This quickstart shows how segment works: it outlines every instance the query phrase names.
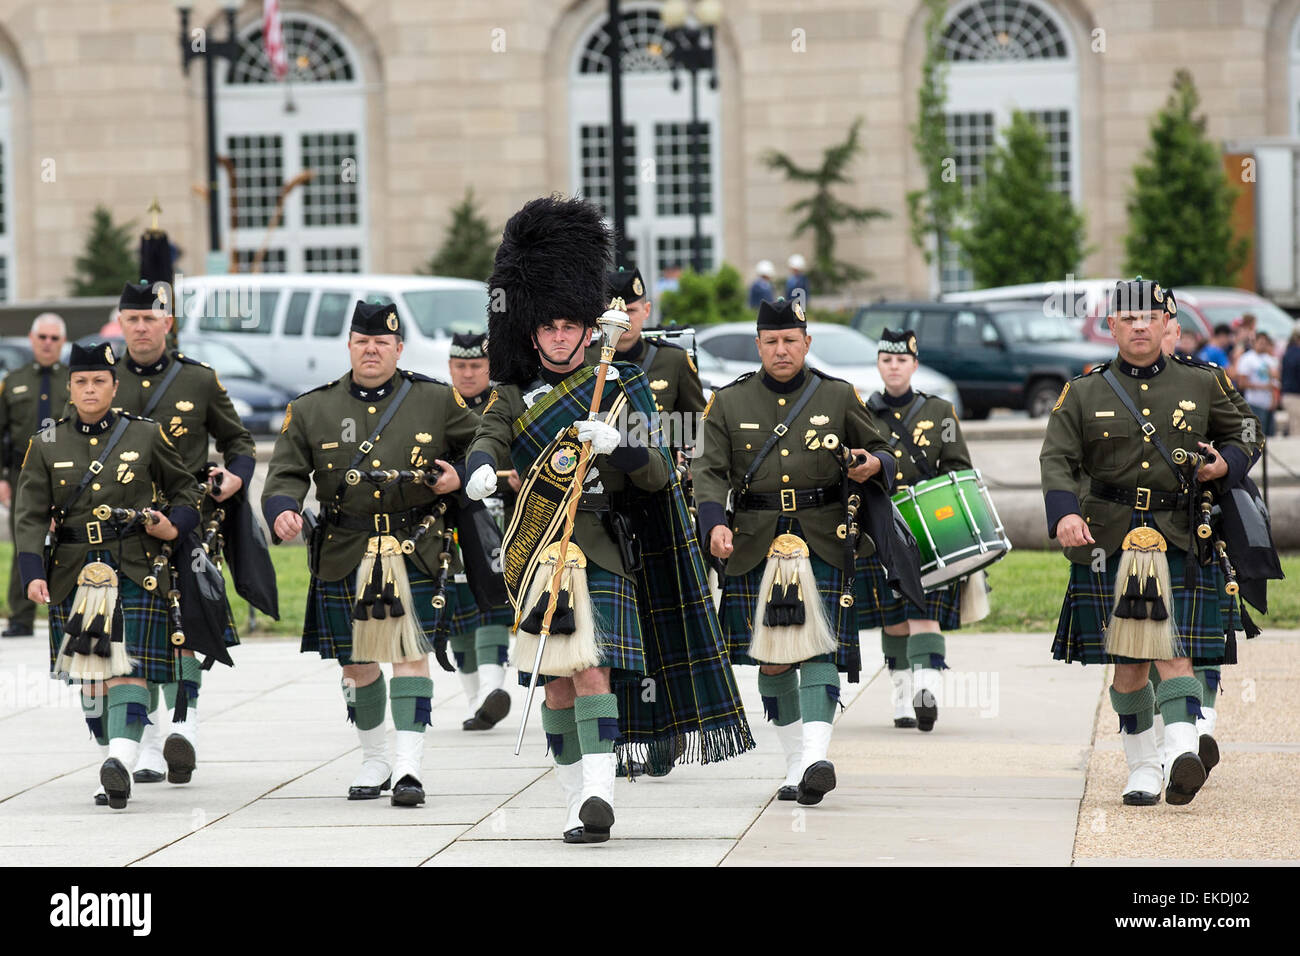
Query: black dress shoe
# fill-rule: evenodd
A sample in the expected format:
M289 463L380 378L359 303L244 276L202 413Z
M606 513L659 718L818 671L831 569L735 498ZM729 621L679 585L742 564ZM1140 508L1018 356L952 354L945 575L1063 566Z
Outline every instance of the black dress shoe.
M416 806L425 802L425 795L420 782L409 774L402 777L393 788L391 799L391 804L395 806Z
M776 799L780 801L792 801L796 800L798 793L798 787L793 785L783 785L778 789Z
M1208 734L1201 734L1199 738L1199 755L1208 778L1209 773L1220 761L1220 752L1215 738Z
M388 777L381 786L353 786L349 788L348 797L349 800L363 800L376 799L380 797L382 793L391 789L391 777Z
M126 808L131 789L131 774L117 758L110 757L101 765L100 776L100 781L106 793L106 798L109 808L120 809Z
M1129 806L1153 806L1159 803L1160 797L1159 793L1150 794L1139 791L1132 791L1123 795L1122 800L1123 804Z
M917 720L914 718L905 718L894 718L894 724L895 728L917 728Z
M107 806L109 801L106 793L96 793L93 798L95 806Z
M29 637L34 635L34 629L32 625L26 625L10 623L0 634L0 636L7 638L20 637Z
M583 837L584 833L584 828L580 826L565 831L563 835L563 842L567 844L580 844L586 842Z
M1190 752L1182 754L1176 758L1172 766L1165 795L1166 802L1171 805L1184 805L1190 802L1205 782L1206 776L1205 768L1199 756Z
M825 760L816 762L807 768L797 789L797 802L801 805L814 805L819 804L825 794L835 789L837 783L833 764Z
M932 692L928 690L921 690L916 694L913 704L916 715L916 727L923 732L929 732L933 729L938 714L937 702Z
M461 727L465 731L481 731L491 729L493 725L487 723L479 718L476 714L464 720Z
M164 743L163 754L168 767L167 776L168 783L183 784L190 782L196 763L196 756L192 744L182 734L172 733Z
M475 719L486 726L482 729L489 729L493 727L509 714L511 707L511 699L508 693L503 689L498 688L490 693L485 699L476 712Z
M161 782L167 776L163 773L155 770L144 769L134 771L133 778L135 783L145 784Z
M609 840L611 828L615 821L613 809L603 798L593 796L588 798L580 808L579 817L583 824L582 839L583 843L601 843Z

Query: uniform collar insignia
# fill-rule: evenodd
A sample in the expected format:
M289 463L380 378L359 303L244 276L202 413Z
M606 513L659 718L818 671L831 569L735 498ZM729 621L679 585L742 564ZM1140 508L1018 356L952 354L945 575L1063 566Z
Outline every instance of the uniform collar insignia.
M34 363L35 368L38 373L49 373L58 371L60 367L61 363L57 360L48 366L43 366L39 364L39 362Z
M132 359L128 351L125 363L130 371L136 375L145 376L149 376L161 374L166 368L170 362L170 358L165 350L158 361L151 365L146 366L138 363Z
M349 376L348 384L349 390L353 397L365 401L375 401L387 397L393 390L395 381L391 380L378 387L364 388L359 385Z
M1122 358L1117 359L1119 370L1124 374L1131 377L1142 379L1152 378L1159 374L1167 365L1167 360L1162 354L1154 363L1145 367L1135 366L1129 363Z
M77 418L74 419L74 424L77 431L84 435L92 436L102 434L111 428L115 420L115 415L110 408L98 422L92 423L86 423Z
M462 395L468 407L477 407L485 402L491 393L491 388L490 386L473 397Z
M904 407L911 403L915 396L913 390L909 387L908 391L901 396L895 397L883 389L880 393L885 404L892 407Z
M779 394L789 394L801 388L805 382L806 376L805 370L801 369L796 375L786 382L779 382L771 378L766 372L761 373L762 384L770 390Z

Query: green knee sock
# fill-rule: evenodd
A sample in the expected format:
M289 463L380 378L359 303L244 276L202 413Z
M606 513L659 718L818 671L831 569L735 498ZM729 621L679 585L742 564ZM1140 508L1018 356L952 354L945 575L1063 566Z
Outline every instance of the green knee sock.
M1164 680L1156 694L1156 702L1166 726L1176 722L1194 722L1201 714L1200 684L1195 677L1175 677Z
M381 672L375 682L356 688L346 681L341 684L347 706L348 719L356 725L359 730L371 730L383 724L387 702L387 693L385 675Z
M1203 707L1215 708L1218 688L1221 681L1221 671L1215 668L1197 667L1194 671L1194 675L1200 685L1201 693L1201 703Z
M420 677L394 677L391 682L390 695L390 706L396 731L410 731L422 733L431 722L431 701L433 690L433 683L430 678Z
M108 738L127 738L138 742L141 738L148 719L147 705L149 698L147 687L130 684L120 684L109 688L107 693L108 705Z
M1155 694L1152 686L1149 682L1145 687L1133 692L1120 693L1112 685L1109 690L1111 703L1119 718L1120 730L1132 735L1143 733L1153 726L1155 702Z
M1149 670L1149 680L1152 687L1153 691L1158 690L1162 680L1154 660L1150 665Z
M509 631L504 625L484 625L477 629L475 635L475 649L479 660L483 663L488 664L505 665L508 659Z
M150 714L155 712L158 708L160 700L160 690L162 685L150 681L148 684L149 698L148 705Z
M81 704L84 718L88 728L100 746L106 746L108 742L106 714L106 696L89 696L83 691L81 695Z
M456 666L461 673L470 674L476 673L478 668L478 660L474 642L474 635L470 633L463 633L458 635L450 637L448 642L453 654Z
M169 710L175 708L178 690L182 683L185 685L188 696L188 706L191 710L197 706L197 700L202 681L202 670L198 659L193 657L182 657L181 664L181 682L170 682L162 685L164 697Z
M799 683L797 670L793 667L786 671L773 675L760 672L758 678L758 687L762 700L766 718L778 726L786 726L800 719L801 712Z
M575 701L574 715L580 748L583 754L612 753L619 734L617 697L613 693L578 696Z
M800 686L799 693L801 714L805 722L832 722L840 694L840 679L835 664L829 663L807 661L799 665L800 677Z
M913 669L946 669L944 658L946 650L944 635L937 632L924 632L910 635L907 640L907 658Z
M892 635L882 630L881 642L883 654L889 670L904 670L909 669L908 649L908 635Z
M543 702L541 711L542 719L542 726L546 736L549 751L557 764L567 766L579 761L582 754L574 708L560 709L551 709Z

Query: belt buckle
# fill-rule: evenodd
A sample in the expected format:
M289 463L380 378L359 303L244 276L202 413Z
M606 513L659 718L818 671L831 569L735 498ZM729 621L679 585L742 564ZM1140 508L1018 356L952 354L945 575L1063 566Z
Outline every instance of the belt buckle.
M86 530L88 543L93 544L99 544L103 542L101 522L98 520L94 520L86 524Z
M386 535L390 533L391 524L390 515L386 513L373 515L375 534ZM381 518L383 519L381 528Z
M780 492L781 512L793 512L797 510L795 491L794 489L782 489Z
M1151 495L1151 489L1144 487L1138 487L1136 490L1136 496L1135 507L1137 510L1146 511L1150 509Z

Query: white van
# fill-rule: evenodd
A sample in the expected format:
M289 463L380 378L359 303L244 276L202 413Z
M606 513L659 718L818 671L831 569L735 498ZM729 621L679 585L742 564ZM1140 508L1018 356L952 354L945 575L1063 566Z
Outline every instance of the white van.
M1047 315L1064 316L1080 328L1087 317L1105 310L1110 295L1119 279L1080 279L1071 275L1060 281L1041 282L942 294L941 300L945 302L990 303L1013 301L1041 301Z
M447 381L451 334L486 330L488 297L486 283L463 279L401 275L321 274L271 274L178 276L176 292L179 334L183 349L185 340L199 337L232 343L266 371L271 381L300 393L339 377L350 367L346 342L354 306L359 300L395 302L403 324L404 350L399 366Z

